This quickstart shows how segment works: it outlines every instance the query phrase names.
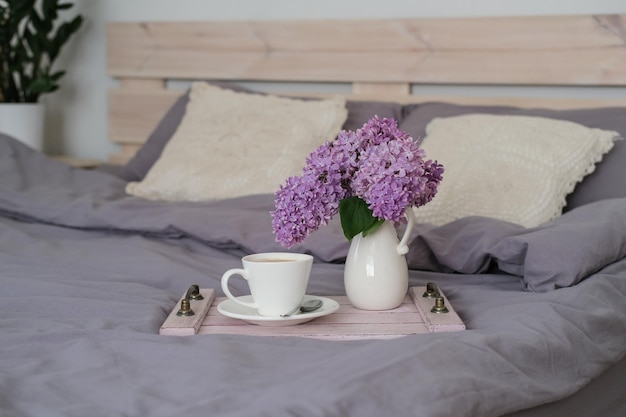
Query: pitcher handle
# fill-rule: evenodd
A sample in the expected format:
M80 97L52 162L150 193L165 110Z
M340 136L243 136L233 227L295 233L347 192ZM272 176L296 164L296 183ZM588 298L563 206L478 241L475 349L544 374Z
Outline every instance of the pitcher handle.
M407 207L405 210L405 215L407 219L407 225L403 235L397 247L397 251L399 255L404 255L409 252L408 241L415 224L415 219L412 207Z

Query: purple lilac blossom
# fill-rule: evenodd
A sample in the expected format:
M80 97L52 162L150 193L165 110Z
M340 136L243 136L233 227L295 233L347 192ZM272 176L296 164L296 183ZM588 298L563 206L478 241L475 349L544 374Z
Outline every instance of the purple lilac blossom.
M271 212L273 229L278 242L287 248L300 243L315 230L324 225L338 212L339 200L356 195L364 200L372 211L374 217L389 220L397 224L405 221L404 212L406 207L423 205L431 201L442 178L443 166L435 161L424 161L425 153L409 135L398 129L396 120L374 116L357 131L341 131L335 140L322 145L309 155L301 176L289 178L283 186L276 192L275 199L276 210Z
M423 179L426 182L424 191L418 195L416 197L412 205L416 207L423 206L432 200L436 194L439 184L443 178L444 167L436 161L429 160L424 163L425 172Z
M363 199L372 211L375 217L392 221L396 224L405 221L404 212L406 207L413 205L416 196L420 195L425 190L425 182L421 180L424 174L423 159L424 153L410 137L403 137L397 136L394 141L383 142L375 146L371 146L362 154L359 169L353 179L352 186L355 195Z
M345 198L346 190L342 188L339 182L322 181L315 175L305 175L300 177L290 177L285 184L276 192L275 201L275 211L271 212L273 229L276 236L276 240L284 246L289 247L302 242L311 233L327 223L338 211L340 199Z

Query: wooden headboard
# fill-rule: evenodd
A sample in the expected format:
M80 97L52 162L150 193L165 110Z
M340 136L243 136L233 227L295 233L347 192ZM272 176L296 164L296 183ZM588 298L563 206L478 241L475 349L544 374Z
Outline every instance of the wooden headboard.
M109 137L122 148L120 153L111 157L112 162L123 163L133 155L181 92L167 88L168 80L211 80L351 83L351 99L371 99L406 102L417 102L439 99L432 96L419 96L411 93L411 86L419 84L495 85L626 86L626 15L577 16L364 20L238 21L126 23L109 23L107 32L108 74L120 84L109 93ZM553 107L560 108L626 104L601 100L553 100L524 98L446 97L445 101Z

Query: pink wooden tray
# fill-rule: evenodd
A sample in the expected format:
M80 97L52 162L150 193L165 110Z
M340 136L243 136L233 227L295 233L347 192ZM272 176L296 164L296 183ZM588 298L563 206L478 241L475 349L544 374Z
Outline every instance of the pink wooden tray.
M191 300L190 305L195 314L191 316L181 316L177 315L185 295L178 302L161 327L159 333L163 335L184 336L199 334L232 334L266 336L295 336L335 340L374 339L399 337L414 334L465 330L465 326L443 293L438 290L449 312L441 313L430 312L435 304L435 299L423 297L426 287L411 287L402 304L397 309L381 311L367 311L354 308L345 296L335 296L329 297L339 302L340 308L334 313L297 325L277 327L268 327L252 324L220 314L216 307L225 297L215 297L214 289L199 289L204 300Z

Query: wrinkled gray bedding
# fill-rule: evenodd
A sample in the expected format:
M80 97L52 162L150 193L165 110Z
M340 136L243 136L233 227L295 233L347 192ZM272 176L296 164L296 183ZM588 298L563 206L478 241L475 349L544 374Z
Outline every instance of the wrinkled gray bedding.
M222 272L240 265L239 257L246 253L282 249L274 242L268 212L273 206L273 196L260 195L207 203L158 203L124 195L125 182L104 172L73 170L0 135L0 416L362 416L497 416L558 401L571 396L626 356L626 200L615 199L584 206L534 230L485 218L468 218L437 228L421 226L414 233L409 258L411 286L433 281L441 286L469 329L463 332L419 335L384 341L333 342L292 338L262 338L225 335L178 337L158 336L158 328L190 283L218 289ZM327 295L343 293L342 263L348 248L339 226L333 223L313 234L300 249L316 256L308 293ZM610 401L611 410L626 409L623 391ZM597 393L611 391L599 385Z

